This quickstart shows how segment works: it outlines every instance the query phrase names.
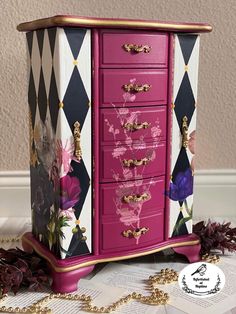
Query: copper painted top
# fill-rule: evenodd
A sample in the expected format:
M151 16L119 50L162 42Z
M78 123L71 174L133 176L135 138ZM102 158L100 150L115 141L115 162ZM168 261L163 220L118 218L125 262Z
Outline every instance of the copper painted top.
M52 17L40 19L19 24L17 27L17 31L30 31L43 28L58 27L75 27L98 28L115 28L138 29L145 29L161 31L194 33L211 32L212 30L212 26L208 24L196 23L162 22L161 21L147 20L122 19L108 18L83 17L70 15L58 15Z

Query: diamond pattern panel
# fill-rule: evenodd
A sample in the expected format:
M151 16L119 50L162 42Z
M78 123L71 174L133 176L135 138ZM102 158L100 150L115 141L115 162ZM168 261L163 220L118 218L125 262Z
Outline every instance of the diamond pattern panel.
M28 103L30 108L33 137L31 151L37 153L31 171L33 179L31 185L32 209L35 205L36 189L35 181L40 182L40 178L35 176L40 166L43 170L44 178L49 180L49 184L54 191L53 200L43 211L47 212L41 222L34 219L33 231L36 237L47 246L56 254L62 258L92 253L91 241L91 201L92 197L91 184L91 110L90 106L91 96L91 37L90 30L76 29L53 28L46 30L40 30L27 33L28 53L30 60ZM82 158L79 163L74 157L74 145L73 130L75 121L80 121ZM67 222L61 229L63 236L60 237L59 232L48 236L55 220L59 218L62 210L71 215ZM72 199L64 203L58 198L64 197L64 193L68 193ZM69 185L65 181L62 186L59 181L65 177L72 181ZM80 183L72 189L73 182ZM60 193L56 190L58 186L62 189ZM55 162L60 163L58 171ZM40 230L48 230L43 235ZM59 210L59 202L63 206ZM49 193L44 193L43 198Z
M173 101L172 124L172 134L171 177L171 182L180 189L184 189L188 190L189 186L181 186L180 181L177 181L177 176L183 174L190 169L193 171L193 160L194 156L193 151L194 139L189 138L190 143L187 149L182 147L182 120L184 116L187 116L188 122L189 135L193 135L196 127L196 108L197 86L198 70L199 48L199 35L175 35L174 67L173 88ZM192 211L193 195L186 192L186 197L184 201L172 200L170 202L170 210L169 233L169 237L191 233L192 231Z

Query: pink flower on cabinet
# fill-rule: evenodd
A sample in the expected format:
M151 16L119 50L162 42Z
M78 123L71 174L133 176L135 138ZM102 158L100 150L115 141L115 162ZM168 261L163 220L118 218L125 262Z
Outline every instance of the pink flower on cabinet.
M124 107L123 108L119 108L118 111L119 115L125 115L129 113L129 109Z
M70 164L74 154L74 142L67 139L64 144L61 140L57 140L56 145L56 153L57 161L59 166L60 172L60 176L62 176L66 174L72 170Z
M123 168L123 175L126 181L127 180L132 179L133 175L131 170L128 168Z
M127 118L126 122L128 123L132 123L136 122L137 118L138 118L138 114L140 114L140 111L135 111L137 112L131 112L130 116Z
M134 210L130 210L127 208L121 208L117 210L117 214L121 215L120 216L120 220L124 225L129 226L129 225L137 223L139 221L139 217L136 215Z
M130 83L133 84L136 82L136 78L132 78L131 80L130 78Z
M123 94L123 98L125 102L134 102L136 98L136 95L128 92L127 92Z
M79 200L79 196L81 192L80 183L79 179L76 177L68 175L64 176L65 177L60 178L60 184L61 188L60 197L60 206L61 210L66 210L74 206Z
M132 143L132 138L128 136L127 135L125 141L126 145L130 146Z
M63 209L65 210L59 209L59 217L65 217L69 219L70 220L71 220L75 217L74 215L74 211L76 211L72 208L67 208L69 209Z
M151 128L151 133L152 137L159 137L162 131L161 130L159 127L160 126L155 126Z
M195 145L196 135L196 131L194 130L189 136L188 147L191 153L194 154L195 154Z
M113 150L112 154L113 158L118 158L123 155L125 154L123 153L125 153L127 149L125 147L121 146L122 147L118 147Z

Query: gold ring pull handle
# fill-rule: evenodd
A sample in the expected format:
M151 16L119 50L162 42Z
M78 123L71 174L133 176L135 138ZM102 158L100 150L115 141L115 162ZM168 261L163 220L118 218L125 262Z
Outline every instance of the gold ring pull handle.
M144 53L149 53L151 50L151 46L145 45L129 44L124 44L123 47L125 50L125 51L130 52L139 53L143 52Z
M123 165L126 167L133 167L146 165L150 160L150 158L144 157L146 158L138 159L130 159L126 160L128 159L123 160Z
M187 116L184 116L182 120L182 146L183 148L187 148L188 146L188 120Z
M134 230L126 230L122 232L122 235L127 238L137 238L141 236L142 235L146 234L149 230L149 228L145 227L141 227L143 228L138 228Z
M80 124L77 120L74 124L74 129L73 133L74 137L74 146L75 144L74 154L76 158L76 159L80 161L82 157L81 142L81 137Z
M123 127L123 128L127 129L127 130L132 132L137 130L146 129L150 126L150 123L146 122L142 122L144 123L125 123Z
M150 90L151 89L151 85L149 84L145 84L141 85L130 83L131 84L127 84L123 85L123 89L127 92L137 92L135 93L142 92L146 92Z
M123 197L123 201L126 203L136 202L140 202L145 201L150 199L150 194L146 193L144 193L140 195L128 195Z

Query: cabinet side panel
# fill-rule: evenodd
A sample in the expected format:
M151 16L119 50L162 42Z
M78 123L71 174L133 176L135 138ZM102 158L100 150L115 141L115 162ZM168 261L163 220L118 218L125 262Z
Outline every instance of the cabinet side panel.
M31 143L31 190L33 225L33 234L59 257L63 258L91 253L91 189L90 185L91 177L91 110L90 106L91 94L91 44L90 31L85 29L73 29L54 28L46 30L40 30L27 34L30 59L29 92ZM75 158L74 131L74 125L77 120L79 124L79 142L82 153L82 159Z
M55 138L56 124L59 105L53 66L53 54L55 43L57 30L53 28L49 30L40 30L27 33L29 74L28 100L29 106L30 128L30 164L31 186L32 231L35 237L42 243L59 256L59 234L57 231L55 222L58 215L60 199L59 188L59 176L56 170L55 163L56 159Z
M59 159L60 195L61 195L60 202L59 219L66 220L61 229L60 244L60 250L61 258L84 255L92 253L92 248L91 244L92 238L91 231L92 211L91 189L92 171L91 118L91 31L86 29L58 28L58 45L56 45L55 58L58 58L58 70L56 74L56 79L60 104L56 133L57 152ZM81 157L75 154L76 151L81 152ZM76 131L76 137L73 135Z
M171 157L171 175L169 188L167 193L170 199L169 237L192 233L193 198L193 183L195 143L196 115L197 93L198 70L199 56L199 35L190 35L183 34L174 36L174 63L172 112ZM187 123L188 131L188 141L187 148L183 147L183 127L184 119Z

